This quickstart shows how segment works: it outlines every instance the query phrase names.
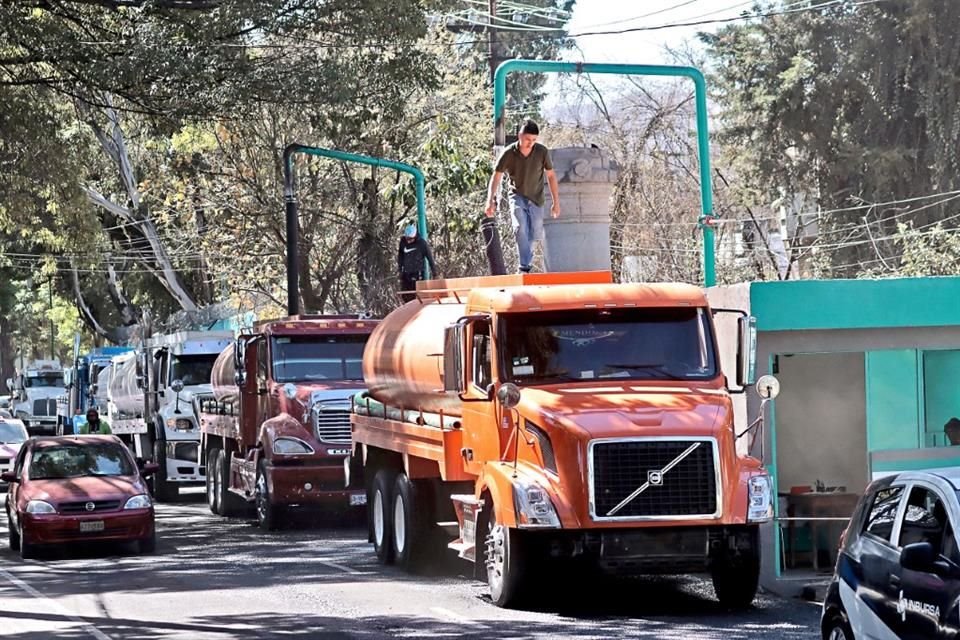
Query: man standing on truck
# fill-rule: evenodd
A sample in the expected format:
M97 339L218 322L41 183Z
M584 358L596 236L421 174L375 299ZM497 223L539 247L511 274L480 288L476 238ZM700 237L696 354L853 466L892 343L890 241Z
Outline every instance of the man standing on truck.
M544 178L548 181L552 199L551 214L554 219L560 215L560 209L557 179L548 148L538 143L539 127L534 121L527 119L518 127L518 141L506 147L499 158L489 184L486 216L493 217L496 213L499 187L504 173L510 178L511 186L509 198L512 223L518 248L520 273L530 273L532 266L534 241L543 241Z
M415 295L416 282L423 279L424 273L424 261L428 262L431 275L436 278L436 268L432 252L426 240L419 236L416 226L412 224L406 227L399 244L397 260L401 291L400 296L404 303L413 299Z

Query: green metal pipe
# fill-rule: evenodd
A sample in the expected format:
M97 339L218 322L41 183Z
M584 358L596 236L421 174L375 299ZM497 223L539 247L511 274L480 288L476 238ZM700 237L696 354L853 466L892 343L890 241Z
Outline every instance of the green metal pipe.
M686 66L616 64L514 59L503 62L496 70L494 80L494 107L495 145L502 146L505 142L505 120L506 76L512 72L553 73L589 73L675 77L686 77L693 80L695 87L695 96L699 163L700 168L701 213L699 221L703 236L703 269L705 286L713 286L716 280L715 267L714 230L709 224L713 209L705 78L700 70Z
M349 162L391 169L412 175L415 181L417 205L417 226L419 235L427 240L428 234L425 205L425 177L421 170L414 166L386 159L341 151L293 143L285 148L284 156L285 198L288 202L295 202L296 197L293 188L293 179L292 156L299 153ZM424 268L425 277L429 279L431 275L429 265L425 263Z

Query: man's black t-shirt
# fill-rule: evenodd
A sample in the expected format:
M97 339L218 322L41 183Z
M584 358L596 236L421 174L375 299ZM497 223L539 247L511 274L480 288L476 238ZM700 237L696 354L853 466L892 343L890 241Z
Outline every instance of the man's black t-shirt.
M422 278L425 258L429 264L432 273L436 273L436 269L433 256L430 247L422 237L418 235L412 242L407 242L407 238L401 238L398 251L398 269L402 275L414 276L418 279Z

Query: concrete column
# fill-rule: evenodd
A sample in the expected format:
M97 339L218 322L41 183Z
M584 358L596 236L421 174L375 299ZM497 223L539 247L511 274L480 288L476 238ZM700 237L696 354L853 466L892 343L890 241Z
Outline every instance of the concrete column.
M545 239L543 250L546 271L573 271L609 270L611 266L610 251L610 200L619 169L616 163L605 157L600 149L593 147L567 147L551 149L551 157L558 178L561 210L560 217L554 220L549 213L550 201L548 196L545 206L544 235Z

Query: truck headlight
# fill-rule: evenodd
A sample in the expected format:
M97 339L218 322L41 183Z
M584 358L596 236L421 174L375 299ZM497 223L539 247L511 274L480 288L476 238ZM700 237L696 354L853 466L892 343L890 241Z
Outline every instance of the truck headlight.
M152 502L149 496L144 494L130 497L124 506L124 509L144 509L152 506Z
M560 521L548 493L538 484L534 482L524 482L518 478L513 486L514 501L518 527L523 529L538 528L560 528Z
M40 500L31 500L27 503L26 512L32 514L52 514L56 513L56 509L48 502Z
M303 441L295 438L287 437L280 437L275 440L273 444L273 453L279 455L306 455L313 454L314 450L310 445Z
M748 522L754 522L759 523L772 521L773 515L772 490L770 477L767 475L753 475L748 480L748 511L747 518Z

